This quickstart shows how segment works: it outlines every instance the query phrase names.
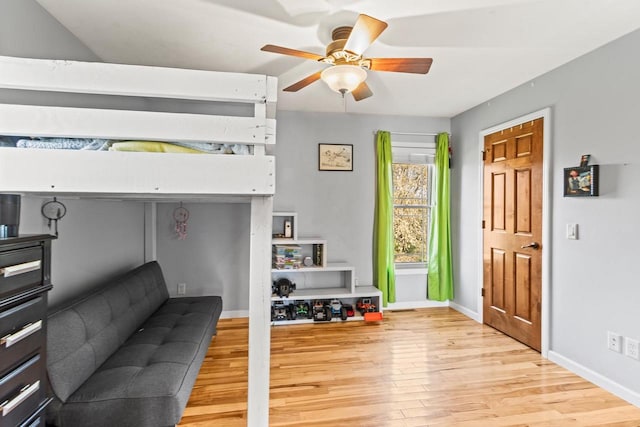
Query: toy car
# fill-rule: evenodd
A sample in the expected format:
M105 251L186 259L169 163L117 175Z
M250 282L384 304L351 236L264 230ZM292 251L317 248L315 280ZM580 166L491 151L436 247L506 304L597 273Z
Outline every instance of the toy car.
M338 299L332 299L329 304L331 311L332 316L340 316L340 317L343 321L347 319L347 311L346 309Z
M331 308L322 300L315 300L313 308L313 317L314 321L331 321L332 315Z
M291 313L288 306L281 303L275 303L271 308L271 321L284 320L291 320Z
M347 315L347 317L354 317L355 313L353 306L350 304L345 304L342 306L346 309Z
M358 300L356 307L359 312L363 315L367 312L375 312L376 310L376 306L372 302L371 298L362 298Z
M296 290L296 285L287 278L280 278L273 282L272 293L280 297L288 297L292 291Z
M294 304L291 304L289 307L291 319L294 320L297 318L311 319L313 316L310 306L307 302L299 301Z

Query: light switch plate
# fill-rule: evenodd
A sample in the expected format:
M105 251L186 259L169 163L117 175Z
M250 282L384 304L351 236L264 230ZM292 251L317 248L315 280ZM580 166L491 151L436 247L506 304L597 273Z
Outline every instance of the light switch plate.
M578 240L578 224L576 224L568 223L566 229L566 233L567 239L572 240Z
M608 349L615 352L620 353L622 352L622 336L619 334L614 332L608 331L607 334L607 345Z

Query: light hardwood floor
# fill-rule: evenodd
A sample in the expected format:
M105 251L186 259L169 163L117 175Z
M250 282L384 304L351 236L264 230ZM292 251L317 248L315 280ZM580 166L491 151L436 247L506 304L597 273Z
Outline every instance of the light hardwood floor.
M473 426L482 427L505 426L640 426L640 408L631 405L545 359L529 348L448 308L437 308L397 312L385 312L385 321L378 323L353 322L272 327L270 414L270 426ZM247 348L247 319L226 319L219 322L218 329L201 370L180 426L244 426L246 422Z

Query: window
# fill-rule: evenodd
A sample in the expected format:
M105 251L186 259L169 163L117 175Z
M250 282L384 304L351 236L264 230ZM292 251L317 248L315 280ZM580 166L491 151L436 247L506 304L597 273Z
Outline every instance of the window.
M417 265L424 266L428 259L427 244L428 238L430 211L431 173L432 165L427 164L433 160L433 149L417 149L413 147L399 147L394 144L393 151L393 201L394 207L393 218L395 261L396 265Z

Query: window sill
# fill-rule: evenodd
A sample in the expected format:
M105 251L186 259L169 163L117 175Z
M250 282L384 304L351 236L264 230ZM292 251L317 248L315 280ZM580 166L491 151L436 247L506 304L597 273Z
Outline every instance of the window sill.
M395 267L395 276L406 275L427 275L428 271L427 267L419 264L411 266L403 266L396 264Z

